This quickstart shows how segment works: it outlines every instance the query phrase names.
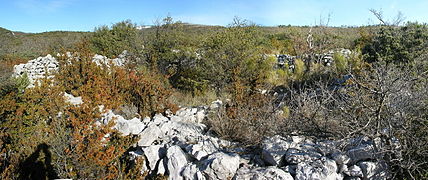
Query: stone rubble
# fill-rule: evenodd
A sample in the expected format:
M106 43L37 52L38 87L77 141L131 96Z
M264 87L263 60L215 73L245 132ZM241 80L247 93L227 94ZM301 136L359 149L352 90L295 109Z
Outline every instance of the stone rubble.
M275 55L277 59L277 67L279 68L283 68L288 66L289 70L294 71L295 67L295 60L297 59L301 59L305 61L309 60L313 61L317 63L321 63L326 66L330 66L333 64L334 60L334 54L339 54L345 57L345 58L349 58L352 54L352 50L341 48L337 48L339 49L330 50L324 53L311 55L309 54L305 54L302 56L294 56L286 54L283 54Z
M38 81L36 80L44 78L46 76L48 78L52 78L54 73L58 72L59 68L59 63L56 58L49 54L44 57L39 57L35 59L31 60L26 63L17 65L14 66L13 77L22 77L25 73L30 82L28 88L34 87ZM120 66L124 66L127 61L126 55L127 57L127 51L124 52L114 59L110 59L104 56L95 54L92 61L99 65L105 64L108 68L111 65ZM58 54L57 56L66 56L69 58L73 58L73 55L68 51L65 55Z
M158 174L167 175L169 179L276 179L295 179L299 180L312 179L326 180L349 179L389 179L388 166L383 162L377 162L374 157L376 153L372 150L373 141L357 139L337 141L315 141L311 138L300 136L283 137L278 135L265 139L260 147L262 151L247 151L238 144L217 138L210 135L202 121L197 120L198 112L207 113L211 108L202 107L198 108L183 108L168 117L158 114L149 121L145 129L139 135L140 140L135 151L142 151L147 163L149 174L154 175ZM215 101L211 107L217 108L219 101Z

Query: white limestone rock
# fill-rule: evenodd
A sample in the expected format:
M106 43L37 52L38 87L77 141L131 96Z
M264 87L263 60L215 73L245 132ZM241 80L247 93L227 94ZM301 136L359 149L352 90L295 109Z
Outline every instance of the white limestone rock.
M156 124L156 125L160 125L160 124L168 121L169 119L161 114L157 114L153 117L152 122Z
M349 163L350 162L350 158L345 154L338 152L339 153L335 153L331 155L332 159L336 161L335 162L339 165L344 165Z
M347 151L347 155L351 160L351 164L353 164L360 161L365 160L373 159L375 155L375 150L373 144L362 144L358 146L351 149Z
M164 137L167 137L163 140L167 141L171 141L169 140L175 139L175 141L186 142L197 142L203 138L206 126L202 124L190 123L172 121L168 121L160 125L160 128Z
M184 180L204 180L206 179L198 167L194 164L188 163L183 169L182 173L181 171L181 176L182 176Z
M78 105L83 104L83 102L82 97L74 97L73 95L66 93L64 93L64 97L66 101L67 102L73 105Z
M155 170L156 166L159 161L160 160L166 156L166 151L162 145L153 145L143 148L142 149L142 150L148 162L149 167L151 171Z
M138 146L148 146L152 145L152 143L156 141L162 134L162 132L160 128L153 123L150 123L147 128L142 131L143 132L139 134L140 138L139 136Z
M218 143L215 139L215 138L210 137L201 141L197 142L197 144L192 144L186 147L186 151L191 155L197 160L199 161L200 160L204 157L208 155L218 151L220 149L220 145Z
M139 118L135 118L128 120L127 121L124 117L115 114L110 110L105 113L102 116L101 120L103 124L107 124L111 121L112 121L116 122L113 128L118 130L118 131L122 133L123 136L127 136L131 134L136 135L140 134L145 127L144 123L141 122Z
M285 157L285 161L290 164L298 164L304 162L312 162L321 159L323 156L320 154L314 151L308 150L301 150L293 148L291 148L287 150Z
M372 179L376 179L380 180L389 179L390 177L386 163L382 162L362 162L358 163L358 165L361 169L363 174L363 179L365 180Z
M227 154L222 152L218 152L208 156L207 159L206 159L201 162L202 166L201 170L203 171L203 174L211 179L229 179L233 178L235 174L239 167L240 157L236 154Z
M172 121L178 121L192 123L202 123L202 122L205 117L205 111L204 109L194 108L182 108L178 110L171 118Z
M188 162L188 158L187 156L180 147L175 145L168 148L166 157L167 159L167 169L168 179L175 180L179 180L183 179L183 176L182 178L181 173L184 169Z
M287 153L287 151L290 147L292 142L283 137L277 135L272 137L271 137L263 141L262 146L262 158L264 161L270 165L275 165L273 166L281 165L282 163L283 156Z
M354 165L350 167L345 171L344 172L346 175L354 177L363 177L363 173L361 168L359 166L355 165Z
M234 180L293 180L293 177L288 173L276 167L272 166L268 167L261 167L252 169L248 169L247 167L240 168L237 172L234 178Z
M224 103L220 100L215 100L217 101L213 101L209 107L209 109L214 110L212 109L216 109L222 106L223 104Z
M338 175L337 171L337 167L336 163L332 160L324 158L322 159L317 161L311 162L304 162L300 163L297 165L295 178L297 180L334 180L343 179L343 175L339 173Z
M166 158L164 158L159 161L161 162L159 162L157 167L158 167L156 174L161 175L165 175L167 173L166 169L167 165L167 161Z
M39 79L44 78L47 74L48 78L53 78L52 74L58 71L59 67L59 62L53 57L49 54L47 56L43 57L39 57L35 59L31 60L24 64L14 65L13 77L18 77L22 76L26 74L30 83L28 87L34 87L36 83Z

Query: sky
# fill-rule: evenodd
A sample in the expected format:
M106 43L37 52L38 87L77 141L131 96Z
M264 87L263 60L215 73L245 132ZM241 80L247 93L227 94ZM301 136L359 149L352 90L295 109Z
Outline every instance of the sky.
M330 16L329 26L351 26L370 25L378 23L375 17L370 13L369 9L381 10L387 20L396 16L399 11L404 15L407 21L428 22L428 0L0 0L0 27L15 31L28 32L42 32L59 30L70 31L93 31L95 27L112 24L123 20L130 20L138 25L152 25L156 21L169 15L175 20L196 24L215 25L227 25L232 22L234 16L249 20L257 24L265 26L289 25L318 25L322 19L325 23Z

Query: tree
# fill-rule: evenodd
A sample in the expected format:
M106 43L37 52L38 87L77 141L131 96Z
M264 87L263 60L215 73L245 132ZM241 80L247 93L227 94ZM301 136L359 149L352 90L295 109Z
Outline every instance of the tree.
M398 64L411 62L422 54L427 53L426 47L428 47L428 26L424 24L412 23L407 23L406 25L401 27L391 26L382 26L370 42L362 50L366 57L365 59L369 62L384 61L388 63L393 63Z
M227 28L219 32L215 33L204 42L203 47L201 51L202 57L201 63L204 70L204 76L209 82L212 87L219 93L229 87L235 82L241 81L239 82L248 89L255 90L257 86L263 83L267 76L270 65L263 55L263 49L260 45L262 44L263 40L260 34L258 27L240 19L235 18L234 22Z
M126 20L112 25L111 27L105 26L106 25L96 28L94 34L90 37L90 41L92 45L92 49L97 53L102 54L109 57L113 57L117 56L126 50L132 53L138 53L139 49L137 35L138 35L138 31L135 24L133 24L130 20Z

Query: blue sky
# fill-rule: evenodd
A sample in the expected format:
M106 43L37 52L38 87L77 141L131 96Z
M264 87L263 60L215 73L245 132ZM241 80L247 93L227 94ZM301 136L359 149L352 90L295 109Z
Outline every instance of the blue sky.
M313 25L318 23L320 17L326 18L330 13L331 17L330 25L336 26L345 25L365 25L377 23L376 19L370 14L369 9L382 9L385 17L393 18L400 10L408 21L428 22L428 0L309 0L192 0L76 0L0 0L0 26L14 31L33 32L41 32L57 30L80 31L93 31L95 27L102 25L109 25L113 23L128 19L140 25L151 25L156 19L160 19L169 14L176 20L198 24L223 25L229 24L235 16L250 20L258 24L267 26L286 25Z

